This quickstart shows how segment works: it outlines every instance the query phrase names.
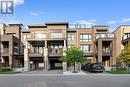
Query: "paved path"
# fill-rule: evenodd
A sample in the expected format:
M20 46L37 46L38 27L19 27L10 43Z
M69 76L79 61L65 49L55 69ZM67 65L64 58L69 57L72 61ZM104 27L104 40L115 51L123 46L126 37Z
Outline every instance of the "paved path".
M14 75L10 75L4 76L6 75L0 75L0 87L130 87L130 75L112 75L106 74L102 75L98 74L99 75L95 74L89 74L77 76L68 76L62 75L52 76L54 75L50 76L46 76L42 74L41 75L37 74L33 75L33 74L24 75L24 74L21 75L18 74Z
M54 70L44 71L40 70L42 71L34 71L24 72L21 74L63 74L63 71L61 70Z

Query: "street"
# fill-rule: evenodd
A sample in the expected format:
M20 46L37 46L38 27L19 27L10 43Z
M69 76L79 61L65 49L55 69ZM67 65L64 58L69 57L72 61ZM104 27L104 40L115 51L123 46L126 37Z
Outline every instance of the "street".
M99 74L95 74L79 75L80 76L76 75L71 76L69 75L42 75L38 74L40 75L36 75L30 74L32 75L27 74L29 75L23 74L25 75L20 74L22 75L0 75L0 87L130 87L130 75L113 75Z

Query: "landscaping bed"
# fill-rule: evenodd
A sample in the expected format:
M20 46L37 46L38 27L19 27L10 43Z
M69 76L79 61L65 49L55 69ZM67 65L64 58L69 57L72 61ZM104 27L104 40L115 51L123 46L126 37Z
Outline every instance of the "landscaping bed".
M4 67L0 67L0 74L16 74L21 72L17 72L11 69L12 68Z
M125 70L123 71L105 71L112 74L130 74L130 71Z
M113 68L109 71L105 71L112 74L130 74L130 70L125 69L127 68L120 67L116 67L118 68Z

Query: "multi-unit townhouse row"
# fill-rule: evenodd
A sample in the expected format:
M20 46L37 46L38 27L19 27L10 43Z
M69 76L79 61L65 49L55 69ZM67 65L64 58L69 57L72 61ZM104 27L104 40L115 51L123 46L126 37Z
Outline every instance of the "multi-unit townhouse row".
M27 30L22 24L11 24L5 25L4 23L0 23L0 31L1 37L0 35L1 53L0 55L1 59L1 65L5 67L20 68L24 68L24 70L39 70L60 69L67 69L65 68L65 64L58 60L63 54L64 56L64 51L68 49L68 48L75 47L79 48L84 51L84 57L90 60L90 62L98 62L102 63L105 67L109 67L114 66L117 64L118 60L117 58L124 46L130 42L130 26L126 25L122 26L119 26L116 30L111 33L109 33L109 26L103 26L105 25L97 26L93 26L89 27L89 28L84 25L76 25L73 27L69 27L69 24L65 22L56 22L52 23L47 23L39 25L28 25L28 26Z

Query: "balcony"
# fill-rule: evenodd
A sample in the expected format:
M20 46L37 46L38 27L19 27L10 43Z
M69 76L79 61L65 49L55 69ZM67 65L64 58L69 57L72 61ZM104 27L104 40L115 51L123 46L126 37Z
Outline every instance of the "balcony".
M103 38L114 38L114 34L98 34L96 37L96 39Z
M63 54L63 48L56 48L58 49L54 48L50 48L52 49L48 49L49 56L62 56Z
M112 56L112 52L111 48L106 48L109 50L104 50L103 48L102 52L102 56ZM98 55L98 50L95 50L94 54L95 52L95 55Z
M125 40L130 38L130 33L125 34L123 35L122 40Z
M8 56L9 54L9 48L5 48L1 49L1 56Z
M43 52L35 52L29 49L29 57L43 57Z
M90 52L92 51L88 52L84 52L84 56L91 57L89 56L94 56L94 52Z
M105 56L112 56L112 52L111 48L106 48L102 50L102 55Z

